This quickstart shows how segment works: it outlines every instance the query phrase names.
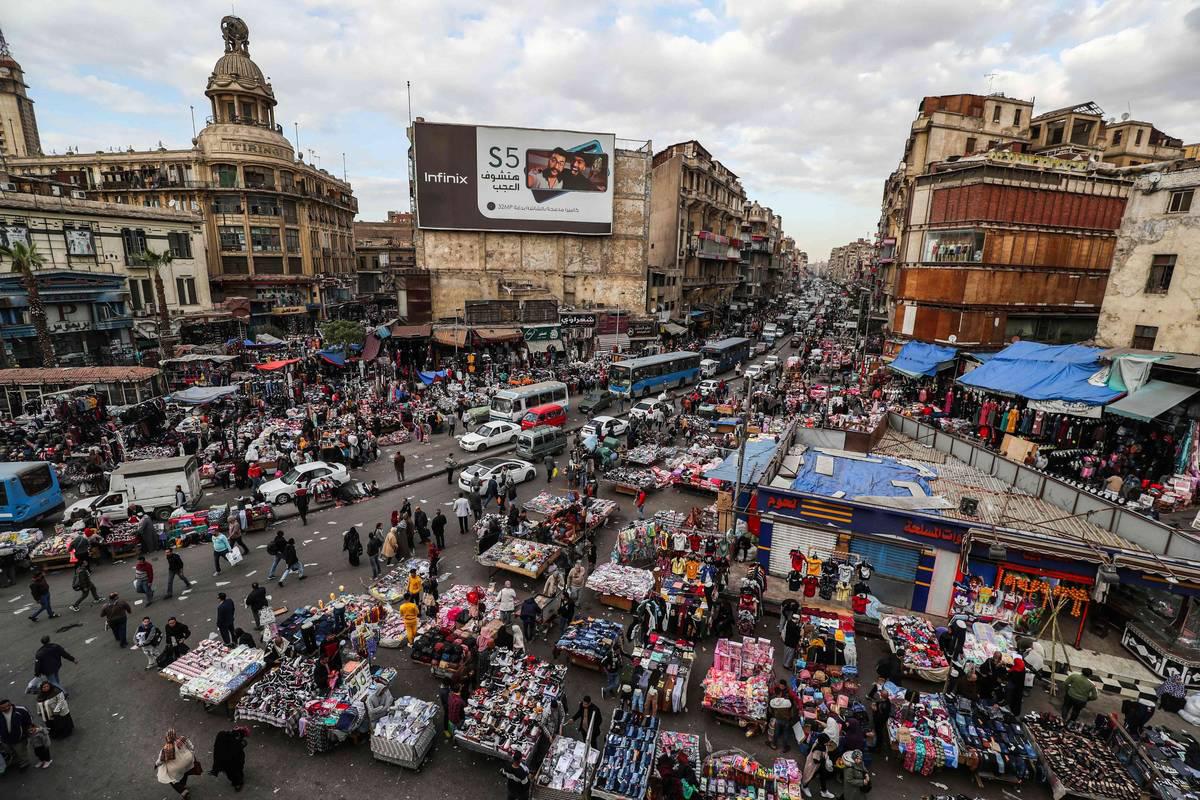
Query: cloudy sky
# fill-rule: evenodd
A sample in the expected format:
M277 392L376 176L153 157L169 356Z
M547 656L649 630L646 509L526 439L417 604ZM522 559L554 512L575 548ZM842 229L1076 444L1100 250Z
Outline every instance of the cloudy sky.
M922 95L994 91L1036 100L1038 112L1093 99L1114 117L1127 112L1189 142L1200 140L1200 0L1080 2L924 0L874 3L849 0L684 0L577 3L540 0L509 4L480 0L260 0L235 6L250 28L250 54L272 81L288 138L298 121L302 148L314 151L321 166L340 175L344 155L363 219L380 219L388 209L408 209L405 81L411 81L413 113L430 120L590 130L653 143L656 149L694 137L741 177L749 195L783 213L785 229L815 261L826 257L831 246L874 233L883 178L895 167ZM202 89L222 46L218 22L230 3L50 0L8 4L0 23L35 98L44 149L187 146L192 134L190 104L201 127L210 109Z

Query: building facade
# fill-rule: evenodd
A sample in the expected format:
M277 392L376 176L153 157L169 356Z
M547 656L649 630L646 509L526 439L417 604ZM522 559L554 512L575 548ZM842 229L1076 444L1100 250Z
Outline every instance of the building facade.
M132 364L136 358L133 334L133 318L127 303L128 297L125 278L117 274L87 273L63 269L42 269L33 273L45 313L58 364L65 366ZM21 275L9 272L0 274L0 335L6 348L9 364L24 367L42 366L42 358L29 312L28 295Z
M741 281L742 227L745 216L746 195L738 176L713 157L699 142L693 140L672 145L654 155L650 216L649 281L647 310L677 316L694 311L710 311L728 304Z
M1200 324L1196 317L1196 298L1200 296L1200 162L1178 161L1138 176L1132 189L1116 245L1099 320L1096 342L1109 347L1126 347L1173 352L1200 353Z
M201 214L208 242L207 265L214 301L243 297L251 303L251 325L270 325L284 329L307 327L319 312L325 293L333 296L348 285L354 268L353 218L358 208L350 184L302 160L276 120L274 89L249 55L249 30L240 18L228 16L220 24L226 52L217 60L206 86L211 115L188 149L28 155L7 159L10 172L48 176L74 185L91 199L147 208L180 209Z
M756 201L751 201L745 205L741 236L741 258L739 262L740 283L736 287L734 296L736 300L753 302L763 298L771 297L777 285L781 283L783 234L781 216Z
M869 274L875 253L874 244L866 239L860 238L853 242L831 249L826 274L834 280L846 285L860 285Z
M967 346L999 347L1016 336L1050 342L1073 342L1090 338L1094 333L1131 181L1116 174L1104 175L1089 169L1088 163L994 151L968 159L938 165L914 182L908 226L903 230L892 330L895 336Z
M468 304L496 302L513 303L550 300L567 307L583 308L608 307L643 310L647 302L647 228L650 216L651 147L649 141L640 149L617 149L613 161L613 221L611 235L587 235L420 229L415 230L416 269L428 273L433 319L462 319Z
M32 100L28 97L22 68L12 55L4 35L0 31L0 156L5 157L36 155L41 154L41 144Z

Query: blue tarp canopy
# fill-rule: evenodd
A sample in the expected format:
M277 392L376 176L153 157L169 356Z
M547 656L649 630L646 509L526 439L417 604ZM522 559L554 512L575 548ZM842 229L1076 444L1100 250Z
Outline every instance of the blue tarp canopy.
M1096 386L1088 380L1102 368L1099 360L1101 349L1079 345L1049 345L1033 342L1020 341L1011 345L977 368L957 380L960 384L1036 400L1055 400L1093 405L1104 405L1111 402L1123 393L1108 388L1103 382Z
M241 386L233 385L231 386L196 386L171 394L168 399L175 402L193 405L202 405L224 397L238 394Z
M693 310L689 312L689 316L694 318L704 316L709 312L702 310Z
M965 353L966 356L980 363L986 363L992 359L997 353L985 352L973 352L971 353Z
M432 372L426 372L422 371L418 373L420 379L425 386L432 385L436 379L445 379L447 373L444 369L440 371Z
M957 356L957 348L947 347L914 341L910 341L903 345L897 356L888 366L892 369L910 378L934 375L940 370L950 365Z
M339 367L344 367L346 364L346 357L342 352L333 350L322 350L317 352L319 356L329 363Z
M794 490L818 495L831 496L840 491L848 498L867 496L911 497L912 493L908 487L893 485L893 481L914 483L920 486L928 497L932 492L928 479L922 476L919 469L888 457L873 457L869 460L842 457L811 450L806 454L792 486ZM818 462L825 463L825 459L830 459L833 465L832 476L817 471Z
M748 441L746 445L741 479L743 484L754 484L760 479L779 445L773 439ZM729 454L720 465L706 471L703 476L708 479L734 482L738 480L738 451Z

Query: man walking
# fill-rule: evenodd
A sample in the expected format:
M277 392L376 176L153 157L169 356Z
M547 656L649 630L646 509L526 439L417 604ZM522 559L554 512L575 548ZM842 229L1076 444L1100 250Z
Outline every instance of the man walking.
M193 584L183 573L184 565L181 556L172 548L166 548L166 561L168 568L168 580L165 598L169 598L173 597L173 584L176 579L181 580L186 588L190 589Z
M455 500L453 504L453 509L458 522L460 535L467 535L469 528L469 524L468 520L471 514L471 506L464 493L460 492Z
M51 619L60 616L52 611L50 589L44 572L40 569L35 569L29 587L32 598L39 604L39 608L28 618L35 623L42 612L46 611Z
M507 800L529 800L530 777L528 770L522 762L522 755L518 752L514 752L511 763L501 769L502 774L507 780Z
M286 565L286 569L280 577L278 584L281 588L289 575L294 573L298 574L300 580L305 579L303 564L299 559L294 538L289 538L286 543L283 552L284 561Z
M216 618L217 628L223 642L228 646L233 646L235 642L235 606L233 602L224 592L219 592L218 597L219 602L216 611Z
M454 438L457 419L453 414L447 417L447 423L448 438Z
M551 454L547 454L543 460L546 472L546 481L548 485L553 481L554 473L556 466L555 460Z
M153 587L153 581L154 577L152 565L147 561L144 555L139 555L134 566L134 572L136 592L144 595L147 607L152 604L154 592Z
M1085 667L1081 671L1070 674L1064 682L1063 687L1065 691L1063 700L1062 715L1064 721L1076 721L1086 705L1098 696L1097 688L1091 679L1093 673L1090 668Z
M92 579L90 566L88 560L80 560L77 565L73 577L72 588L80 592L80 597L69 607L74 611L78 611L80 605L90 594L92 598L92 605L101 603Z
M429 520L428 516L421 506L417 505L414 512L414 521L418 537L423 544L428 542L430 538L429 527Z
M51 641L50 636L42 636L41 641L41 646L35 653L35 674L41 676L46 680L66 694L66 690L60 681L59 673L64 659L77 664L77 660L60 645Z
M468 496L468 501L474 521L477 523L482 519L484 501L479 492L479 488L477 482L472 482L471 490Z
M505 625L511 625L516 605L516 593L511 585L511 581L506 580L504 586L500 591L498 595L498 609Z
M445 530L447 519L442 511L439 507L431 523L431 527L436 544L439 549L445 549Z
M100 616L105 620L106 626L113 634L114 638L122 649L128 646L126 635L127 616L132 613L132 609L128 603L120 599L118 593L111 592L108 601L101 609Z
M405 481L405 463L406 459L402 452L397 451L393 456L393 463L397 478L397 482Z
M309 500L307 488L302 486L297 486L293 500L295 506L303 524L307 525L307 517L309 506Z
M7 767L13 767L22 772L26 771L29 767L30 738L35 734L37 730L29 711L23 707L14 705L7 699L0 699L0 742L3 746L4 754L8 762Z
M274 538L268 544L266 548L267 553L273 556L273 561L267 576L268 581L275 579L275 571L281 563L284 563L287 541L282 530L276 530Z
M265 588L261 587L257 582L253 582L251 591L247 595L244 601L252 616L256 630L261 630L262 626L259 621L260 613L268 604Z

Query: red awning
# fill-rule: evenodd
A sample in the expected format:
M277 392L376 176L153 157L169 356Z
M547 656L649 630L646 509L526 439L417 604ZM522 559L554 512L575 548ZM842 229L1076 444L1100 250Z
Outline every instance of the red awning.
M494 328L473 328L474 334L480 339L486 342L491 343L518 342L523 340L522 330L518 328L496 327Z
M297 363L301 360L297 358L291 359L277 360L255 365L256 369L264 371L275 371L291 364Z

